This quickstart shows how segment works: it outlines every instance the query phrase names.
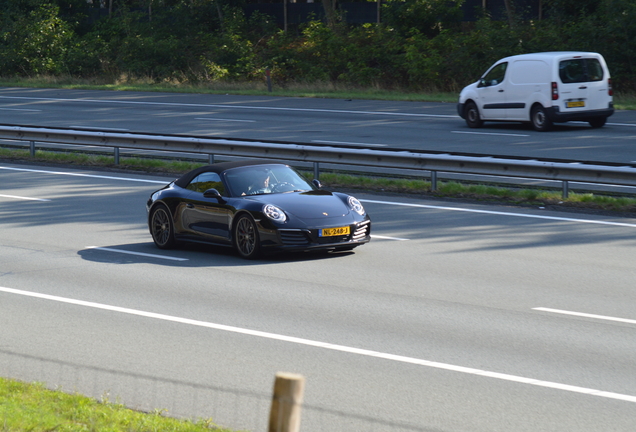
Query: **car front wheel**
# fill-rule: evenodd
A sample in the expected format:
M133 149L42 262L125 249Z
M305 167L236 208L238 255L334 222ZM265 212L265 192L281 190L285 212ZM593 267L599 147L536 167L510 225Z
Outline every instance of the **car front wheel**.
M167 208L163 205L159 205L153 209L150 219L150 229L153 240L157 247L161 249L169 249L175 246L176 243L174 235L174 227Z
M260 242L257 227L253 219L246 215L242 215L236 222L234 232L234 240L235 248L242 257L246 259L256 259L260 254Z
M481 119L478 108L474 102L467 102L465 109L465 118L467 125L471 128L479 128L483 125L483 121Z

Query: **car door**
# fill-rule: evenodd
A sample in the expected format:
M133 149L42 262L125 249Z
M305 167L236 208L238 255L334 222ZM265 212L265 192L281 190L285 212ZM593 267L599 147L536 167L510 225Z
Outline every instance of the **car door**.
M227 204L225 200L204 196L204 192L210 189L216 189L222 196L226 190L217 173L207 172L196 177L186 188L191 191L184 201L184 205L181 214L182 224L188 235L206 241L217 243L230 243L230 232L229 227L233 212L233 208Z
M508 62L504 62L495 65L481 78L476 89L478 105L481 117L486 120L506 120L506 93L505 89L506 73Z
M607 87L604 75L604 71L598 59L594 58L575 58L560 61L559 66L559 76L562 83L560 91L562 98L562 103L561 110L565 112L572 113L579 111L585 111L597 109L606 109L608 104Z

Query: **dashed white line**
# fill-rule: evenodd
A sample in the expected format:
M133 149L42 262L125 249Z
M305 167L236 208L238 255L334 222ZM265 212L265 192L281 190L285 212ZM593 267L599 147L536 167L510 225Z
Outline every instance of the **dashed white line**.
M0 108L0 110L9 111L18 111L35 112L40 112L43 110L28 109L10 108Z
M255 120L243 120L233 119L213 118L195 118L195 120L204 120L213 121L232 122L248 122L252 123L257 121Z
M495 211L475 209L461 208L419 204L372 200L366 199L360 199L361 202L399 206L401 206L450 211L454 211L485 214L527 218L560 221L583 223L605 225L636 228L636 224L628 223L606 221L571 218L553 216L541 215L518 213Z
M22 290L0 287L1 292L103 310L137 316L228 332L324 349L420 366L477 376L565 391L598 397L636 403L636 396L611 392L530 378L526 377L483 370L399 355L335 344L296 337L208 322L168 315L68 298Z
M365 146L372 147L381 147L388 146L385 144L371 144L367 143L349 142L332 141L324 140L312 140L311 142L317 143L330 144L351 145Z
M636 324L636 320L632 319L628 319L601 315L593 314L571 311L556 309L541 307L536 307L538 308L533 308L533 310L574 316L596 319L612 321L632 324Z
M407 241L410 239L403 238L391 237L387 236L375 235L377 234L372 234L371 237L374 238L390 240L401 241Z
M87 246L86 249L100 250L105 251L124 254L134 255L138 256L155 258L160 259L176 261L187 261L190 259L160 255L144 253L124 250L112 248L105 247L91 246Z
M6 167L0 166L0 170L6 170L26 172L40 173L58 175L63 175L80 177L91 178L128 181L149 183L162 184L167 184L167 181L159 181L151 180L109 176L86 174L81 173L63 172L52 171L32 169L20 168Z
M47 202L52 200L46 199L36 198L19 196L9 195L0 194L0 197L7 198L23 200Z
M521 137L528 137L531 135L523 134L499 133L478 132L464 131L451 131L451 133L464 134L486 135L497 136L502 136Z

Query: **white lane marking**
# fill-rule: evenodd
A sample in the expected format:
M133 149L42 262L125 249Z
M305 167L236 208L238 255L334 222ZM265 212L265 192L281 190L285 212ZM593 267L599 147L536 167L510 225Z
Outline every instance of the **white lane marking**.
M606 123L606 125L621 126L632 127L636 127L636 124L632 124L616 123Z
M11 111L19 111L36 112L40 112L43 110L27 109L9 108L0 108L0 110Z
M636 228L636 224L628 223L605 221L580 219L572 218L517 213L485 210L449 207L441 206L418 204L383 201L364 199L360 199L361 202L399 206L432 209L439 210L454 211L485 214L518 217L540 219L582 223L595 224Z
M86 246L86 249L90 249L99 250L117 253L133 255L147 257L162 259L166 260L181 261L187 261L190 259L152 254L137 252L111 248L94 246Z
M555 313L560 314L576 316L604 320L613 321L632 324L636 324L636 320L600 315L585 313L556 309L540 307L533 308L533 310Z
M46 199L36 198L19 196L9 195L0 194L0 197L7 198L23 200L27 200L36 201L47 202L52 200Z
M595 224L636 228L636 224L595 220L591 220L550 216L526 214L484 210L429 205L383 201L364 199L360 199L361 202L400 206L432 209L452 211L468 212L486 214L520 217L561 221ZM167 184L167 181L159 181L119 177L105 176L76 173L50 171L8 167L0 166L0 170L8 170L40 173L104 179L163 184Z
M486 135L499 136L523 137L528 137L531 135L523 134L499 133L476 132L466 131L451 131L451 133L464 134Z
M395 116L454 118L461 118L457 115L445 115L425 114L394 112L370 111L344 110L322 109L300 108L274 107L244 106L240 105L218 104L182 103L154 102L127 101L109 100L77 99L49 98L22 97L14 96L0 96L0 98L5 99L44 100L67 102L74 102L109 103L118 104L141 105L167 106L182 107L208 107L232 109L272 110L285 111L312 112L337 113Z
M374 234L372 234L371 237L374 238L391 240L400 241L407 241L410 239L393 237L386 236L382 236Z
M371 144L367 143L347 142L334 141L320 140L313 140L310 142L318 143L331 144L352 145L366 146L373 147L381 147L388 146L385 144Z
M4 287L0 287L0 292L2 292L91 308L178 323L268 339L359 355L455 372L549 388L587 395L636 403L636 396L605 391L524 377L438 362L364 349L272 333L185 318L97 303L33 292Z
M233 119L213 118L195 118L195 120L205 120L214 121L233 122L256 122L256 120L243 120Z
M152 180L140 179L121 177L107 176L86 174L78 173L64 172L41 170L21 168L6 167L0 166L0 170L6 170L39 173L59 175L63 175L80 177L93 178L113 180L118 180L138 182L161 184L166 184L170 182L166 181L158 181Z
M112 128L92 126L80 125L70 125L69 128L73 128L88 129L100 131L102 130L123 131L127 131L130 129L122 128Z

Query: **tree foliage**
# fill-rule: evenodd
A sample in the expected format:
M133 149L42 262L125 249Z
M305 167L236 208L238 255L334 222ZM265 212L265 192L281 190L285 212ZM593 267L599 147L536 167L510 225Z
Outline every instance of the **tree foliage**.
M269 69L275 82L281 85L301 81L324 81L352 86L455 91L475 79L498 58L519 53L556 50L588 50L602 53L608 62L616 90L636 91L636 3L632 0L543 0L543 20L529 20L512 13L500 22L485 14L475 22L462 22L462 0L382 0L382 24L348 25L334 18L327 22L315 19L284 32L272 17L257 13L247 17L242 9L246 0L91 0L0 0L0 76L64 75L87 77L137 77L159 81L206 82L218 80L262 80L265 69ZM510 12L518 11L517 2L508 0Z

